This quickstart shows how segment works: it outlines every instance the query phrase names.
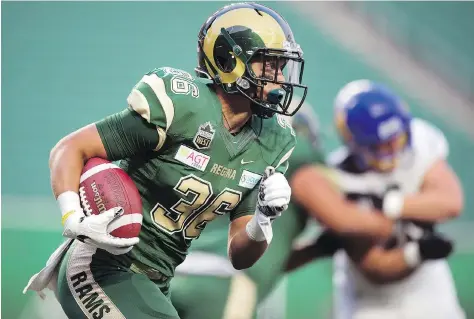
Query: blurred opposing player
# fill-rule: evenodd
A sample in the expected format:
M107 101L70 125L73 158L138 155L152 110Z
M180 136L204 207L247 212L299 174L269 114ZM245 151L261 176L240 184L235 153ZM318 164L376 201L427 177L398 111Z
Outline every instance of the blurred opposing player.
M184 260L192 240L198 238L207 223L224 213L229 216L228 254L233 268L243 269L253 265L263 254L272 238L271 221L279 217L287 207L291 192L284 175L295 143L294 131L281 115L292 116L303 102L307 88L302 83L302 52L285 20L276 12L262 5L241 3L226 6L207 19L199 33L197 79L184 71L167 67L156 69L146 74L132 90L128 98L128 109L80 129L61 140L52 151L50 161L52 185L63 216L64 236L72 239L60 247L50 260L47 267L32 279L27 288L39 291L48 285L59 267L56 291L58 299L69 318L178 318L177 314L169 299L169 284L176 266ZM78 190L80 176L85 161L93 157L121 160L120 165L133 179L141 194L144 208L142 229L139 238L115 238L108 233L107 226L121 214L118 208L96 215L86 216L81 208ZM290 113L289 108L294 92L299 89L303 99Z
M338 306L335 310L337 319L373 319L377 318L392 319L432 319L464 318L463 312L459 306L453 281L449 267L445 259L452 251L452 243L435 231L435 224L457 216L462 209L463 195L458 179L447 163L448 145L443 133L431 124L418 118L413 118L399 97L383 86L366 80L359 80L347 84L339 93L335 102L335 118L337 127L345 146L330 155L331 178L347 199L369 209L377 209L382 214L396 222L398 231L389 240L381 241L369 237L341 235L331 229L323 234L324 240L341 246L346 252L337 256L335 277ZM311 246L293 255L295 259L311 252ZM295 188L295 197L303 188Z
M233 268L226 257L226 248L223 243L227 235L227 226L225 220L219 219L212 223L191 250L187 258L177 269L177 273L172 285L172 300L182 319L191 319L254 318L259 304L263 301L282 278L285 271L285 265L295 239L303 230L307 220L307 216L298 206L290 204L286 213L273 223L273 229L278 235L274 239L265 254L255 265L244 271L238 271ZM295 169L304 164L323 163L324 159L322 151L319 146L319 139L317 119L310 106L306 102L299 112L291 119L295 128L297 139L297 145L293 153L287 176L290 176ZM278 314L267 317L268 313L264 314L263 318L284 318L285 314L283 309L285 300L281 300L270 305L272 312ZM320 256L324 255L324 251L318 249Z

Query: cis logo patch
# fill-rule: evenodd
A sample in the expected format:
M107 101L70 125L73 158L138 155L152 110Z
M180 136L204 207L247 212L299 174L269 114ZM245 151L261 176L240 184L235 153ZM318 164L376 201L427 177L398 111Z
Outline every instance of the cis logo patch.
M253 189L259 182L262 176L258 174L251 172L247 170L244 170L239 181L239 186L250 189Z

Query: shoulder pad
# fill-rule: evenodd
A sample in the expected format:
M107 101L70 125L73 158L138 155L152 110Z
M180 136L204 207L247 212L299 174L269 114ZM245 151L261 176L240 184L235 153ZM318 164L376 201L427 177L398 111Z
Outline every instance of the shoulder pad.
M179 119L189 115L189 113L195 113L200 108L207 106L209 103L195 103L209 97L210 91L206 84L196 79L189 73L185 71L168 67L163 67L152 70L145 75L133 88L127 100L130 107L137 112L149 122L154 124L167 132L171 125Z
M432 124L424 120L417 118L412 120L411 126L412 142L412 146L414 150L417 154L417 156L424 156L432 158L433 160L438 159L444 159L448 156L449 152L449 145L443 132Z

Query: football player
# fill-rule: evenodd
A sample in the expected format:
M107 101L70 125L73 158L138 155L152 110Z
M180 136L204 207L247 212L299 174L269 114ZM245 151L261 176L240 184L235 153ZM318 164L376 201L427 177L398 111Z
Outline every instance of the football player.
M394 221L397 230L387 241L358 231L341 232L341 228L333 228L333 219L343 219L350 214L346 211L341 211L331 219L317 211L317 190L310 178L317 175L317 168L309 166L295 174L291 182L294 196L300 204L313 211L328 229L318 240L343 248L344 252L336 257L335 281L336 285L336 318L368 319L377 318L443 319L447 318L460 319L465 317L459 305L450 269L445 259L452 251L452 243L436 231L435 224L459 216L463 206L463 193L457 177L447 162L448 144L442 132L431 124L421 119L412 117L403 101L389 89L379 84L366 80L359 80L350 83L341 89L335 101L335 122L345 146L329 155L330 179L347 199L371 211L357 217L358 223L368 221L367 216L378 214ZM292 255L295 268L310 260L313 247L309 246Z
M227 228L225 220L221 219L212 223L196 244L192 248L185 261L177 268L175 277L172 283L172 301L182 319L197 319L254 318L259 306L269 295L272 290L283 277L286 263L296 237L302 233L307 220L307 215L296 205L290 204L285 214L273 223L273 228L278 235L274 239L265 254L255 265L243 271L235 270L226 257L226 248L222 241L227 237ZM287 174L291 179L292 171L305 164L324 164L324 156L319 144L319 128L317 124L317 118L311 106L305 102L303 106L291 120L297 136L297 145L293 153ZM286 313L280 313L283 300L279 305L275 304L270 305L272 313L277 312L271 318L284 318ZM324 246L313 250L318 253L321 258L324 254ZM262 317L269 316L267 311Z
M302 84L303 59L301 49L295 40L289 25L278 13L263 5L247 3L230 4L219 10L206 20L199 33L197 78L184 71L168 67L155 69L146 74L135 86L128 97L128 108L66 136L52 150L50 160L52 186L62 214L63 235L71 239L61 246L49 260L46 268L32 278L27 288L40 291L48 284L54 288L58 299L69 318L179 318L169 299L169 286L176 266L184 260L192 240L198 238L207 223L224 214L229 215L228 256L234 268L239 269L249 268L262 256L272 238L271 222L287 208L291 192L284 175L296 140L291 127L281 115L292 116L304 101L308 87ZM85 162L93 156L115 161L120 160L120 165L133 179L140 192L144 206L142 227L139 238L116 238L107 233L107 226L123 213L119 207L97 215L86 216L81 208L78 190L80 176ZM299 90L303 98L295 109L289 109L293 94ZM57 284L50 279L57 275Z

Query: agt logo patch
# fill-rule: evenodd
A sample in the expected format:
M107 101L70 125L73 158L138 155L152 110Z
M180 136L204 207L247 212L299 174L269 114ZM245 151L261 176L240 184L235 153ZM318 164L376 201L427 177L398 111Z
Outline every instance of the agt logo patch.
M197 169L201 171L205 170L209 162L210 156L203 154L183 145L181 145L178 150L175 156L175 159L187 165Z
M241 177L239 182L239 186L250 189L253 189L259 182L262 176L258 174L245 170L244 170Z
M208 149L210 146L215 134L215 130L212 126L210 122L207 122L201 125L200 124L198 131L195 136L193 140L193 144L199 149Z

